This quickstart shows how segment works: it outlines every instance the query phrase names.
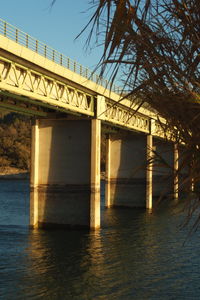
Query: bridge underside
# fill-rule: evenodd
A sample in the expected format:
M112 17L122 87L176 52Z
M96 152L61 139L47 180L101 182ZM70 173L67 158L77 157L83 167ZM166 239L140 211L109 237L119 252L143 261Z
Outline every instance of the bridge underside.
M51 107L47 105L43 105L39 104L35 101L21 96L14 95L4 91L0 91L0 109L2 110L6 110L10 112L14 112L25 115L29 116L46 117L51 113L55 112Z

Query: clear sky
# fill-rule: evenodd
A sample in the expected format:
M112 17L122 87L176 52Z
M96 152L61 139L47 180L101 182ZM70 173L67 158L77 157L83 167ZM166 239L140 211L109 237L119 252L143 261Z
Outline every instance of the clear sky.
M84 46L86 35L81 36L78 40L74 41L75 38L87 22L93 11L88 10L91 6L88 0L57 0L53 7L51 9L51 4L52 0L1 0L1 9L0 18L6 21L32 36L43 42L83 65L93 69L98 61L100 56L100 52L99 48L94 49L91 51L84 51Z

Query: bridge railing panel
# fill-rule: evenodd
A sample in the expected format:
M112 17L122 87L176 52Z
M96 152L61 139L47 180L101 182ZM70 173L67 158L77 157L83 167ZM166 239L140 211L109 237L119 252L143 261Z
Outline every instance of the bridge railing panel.
M5 21L0 18L0 34L7 38L12 40L17 43L29 49L50 60L90 80L106 88L115 92L116 93L120 94L122 89L111 83L107 80L98 74L93 72L75 61L62 54L56 50L50 47L44 43L34 38Z

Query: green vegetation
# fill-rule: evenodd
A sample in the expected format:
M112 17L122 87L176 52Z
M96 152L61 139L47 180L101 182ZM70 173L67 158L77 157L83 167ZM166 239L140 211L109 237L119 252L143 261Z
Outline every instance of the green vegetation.
M29 170L30 162L30 156L31 134L31 119L25 116L23 116L13 113L8 114L1 114L0 119L0 163L1 169L8 167L12 167L17 168L24 170Z

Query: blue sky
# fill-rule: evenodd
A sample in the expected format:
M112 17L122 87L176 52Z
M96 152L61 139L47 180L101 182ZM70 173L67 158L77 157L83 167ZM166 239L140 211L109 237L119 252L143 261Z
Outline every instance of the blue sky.
M91 10L87 11L91 7L88 0L57 0L52 9L51 6L51 0L1 0L1 11L0 18L6 21L32 36L52 47L74 60L91 69L94 68L100 57L100 48L95 48L91 51L86 52L83 48L86 37L86 33L74 42L74 40L77 35L86 24L92 12Z

